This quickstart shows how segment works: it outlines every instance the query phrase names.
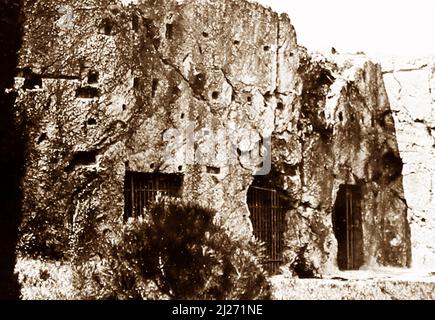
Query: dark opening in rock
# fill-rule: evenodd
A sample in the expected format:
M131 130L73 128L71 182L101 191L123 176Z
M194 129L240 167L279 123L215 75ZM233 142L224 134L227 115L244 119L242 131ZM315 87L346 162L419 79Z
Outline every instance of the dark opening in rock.
M343 120L343 116L342 112L339 112L338 117L340 122L344 121Z
M298 172L299 165L292 165L284 163L283 162L282 166L285 174L289 176L296 176Z
M385 127L388 120L388 119L392 117L391 111L389 110L384 112L378 117L378 122L381 127Z
M152 97L155 97L157 89L158 89L159 80L157 79L153 79L152 84Z
M180 118L183 119L184 119L184 115L185 117L184 113L181 113Z
M92 84L97 83L99 78L99 74L98 71L93 70L89 70L88 75L88 84Z
M183 170L183 166L181 165L178 166L178 171L182 171Z
M278 102L277 105L277 109L279 110L283 110L284 108L284 104L282 102Z
M138 16L134 14L132 17L132 28L136 33L139 29L139 18Z
M29 68L25 68L23 71L24 80L23 89L28 90L42 88L42 76L38 74L31 72L33 71Z
M76 97L80 98L91 99L99 97L100 95L101 94L99 89L95 87L87 86L83 87L81 87L76 90Z
M102 20L101 25L102 32L106 35L112 35L113 30L114 26L114 22L109 18L107 17Z
M179 95L180 97L181 92L180 88L177 86L173 86L172 89L172 93L173 95L178 97Z
M218 99L219 95L219 92L218 91L214 91L213 93L212 91L212 99Z
M363 241L361 209L361 187L354 185L340 185L334 207L332 218L334 233L338 244L337 263L340 270L357 270L364 264L363 255Z
M97 124L97 123L96 119L92 118L89 118L87 122L87 124L92 126Z
M235 45L239 45L240 43L240 41L238 40L234 40L233 44Z
M220 174L220 168L211 166L207 166L207 173L212 174Z
M122 109L124 112L127 108L126 104L123 104L122 107Z
M65 169L66 172L69 172L78 166L85 166L95 164L96 162L97 151L96 150L92 150L90 151L81 151L75 152L69 164Z
M385 153L382 159L383 163L384 171L384 178L385 176L387 182L389 183L394 181L400 177L402 173L403 165L402 159L392 151L388 151L390 152Z
M146 37L151 40L152 43L157 49L160 45L160 41L159 28L157 28L154 24L153 20L148 18L144 18L146 19L143 19L143 24L146 29Z
M207 32L202 32L203 37L207 38L209 35Z
M248 96L247 99L248 102L251 102L252 101L252 97L250 96Z
M37 141L37 144L39 144L46 140L47 139L47 135L44 131L44 133L42 133L39 137Z
M263 47L263 50L266 52L270 50L270 46L267 45Z
M204 90L206 82L206 75L203 73L199 73L195 75L193 80L192 87L193 90L196 95L201 95Z
M166 28L165 35L166 39L171 40L173 37L173 24L166 24Z
M139 90L141 87L141 83L140 78L135 77L133 81L133 87L135 90Z

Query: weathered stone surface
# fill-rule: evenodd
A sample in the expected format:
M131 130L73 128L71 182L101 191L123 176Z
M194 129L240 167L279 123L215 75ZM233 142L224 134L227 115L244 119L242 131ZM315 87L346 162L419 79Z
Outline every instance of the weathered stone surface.
M55 3L27 1L24 45L20 53L21 77L17 77L15 87L19 95L17 117L22 123L28 143L27 170L24 185L26 196L23 240L34 236L28 226L35 222L43 228L52 228L54 245L77 234L83 221L94 219L98 225L96 236L104 234L123 219L125 170L183 174L183 198L214 208L229 230L242 237L253 236L247 200L247 193L254 176L271 158L272 170L265 183L283 191L289 200L284 243L284 263L291 266L302 257L305 265L315 273L327 273L337 269L337 243L333 228L333 212L339 186L343 184L360 185L362 192L363 261L367 265L409 266L411 260L407 208L403 194L400 158L395 137L395 129L379 66L362 56L332 56L329 61L320 56L311 56L297 44L295 31L286 15L279 15L254 3L233 0L191 1L150 0L126 7L114 0L62 1Z
M360 270L358 274L350 275L345 273L337 276L320 279L296 279L280 275L272 278L273 292L273 299L282 300L434 300L435 279L433 275L416 273L415 270L411 270L407 273L402 270L384 270L378 271L371 270L366 272Z
M381 57L377 59L382 63L384 80L396 125L397 137L400 153L404 163L403 172L403 180L405 196L409 208L408 217L411 229L412 255L412 267L430 269L435 267L435 199L433 187L435 182L435 66L435 57L414 58L406 57Z

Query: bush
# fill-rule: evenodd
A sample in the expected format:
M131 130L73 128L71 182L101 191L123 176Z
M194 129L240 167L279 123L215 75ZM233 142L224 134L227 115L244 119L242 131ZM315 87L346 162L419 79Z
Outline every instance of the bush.
M17 245L17 249L22 255L36 259L38 258L52 260L61 260L65 258L66 254L69 250L69 230L67 227L63 217L39 213L34 216L24 218L20 228L19 240Z
M113 299L171 298L176 299L265 299L270 297L270 285L262 265L264 250L258 242L235 239L221 226L213 222L214 212L195 205L160 202L150 209L145 219L136 219L126 224L122 231L120 240L100 242L100 246L96 247L94 261L76 260L74 284L79 293L80 298Z

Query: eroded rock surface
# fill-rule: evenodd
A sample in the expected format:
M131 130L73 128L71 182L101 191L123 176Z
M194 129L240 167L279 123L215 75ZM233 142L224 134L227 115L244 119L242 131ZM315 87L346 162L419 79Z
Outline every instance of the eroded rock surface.
M271 173L263 178L264 185L282 191L287 201L284 232L283 263L296 270L309 270L313 275L337 269L337 240L334 231L334 208L340 185L357 185L361 188L362 264L408 266L411 262L409 229L401 175L402 165L395 136L394 121L384 86L380 67L363 56L334 56L329 60L321 56L313 56L297 45L296 34L287 15L279 15L255 3L234 0L196 1L145 0L130 6L107 0L62 0L55 3L27 1L24 44L20 54L20 73L14 86L18 93L17 116L27 138L27 171L24 183L26 198L22 240L36 250L62 255L57 248L63 243L83 237L85 221L95 221L92 237L102 236L123 221L125 171L173 173L183 176L182 197L216 209L219 217L234 234L243 237L252 237L252 226L247 201L247 193L256 173L267 167L271 159Z
M406 201L409 207L408 218L411 229L412 254L413 258L412 267L417 268L433 269L435 265L435 198L433 189L435 184L435 57L412 58L408 57L382 57L378 59L382 63L383 71L383 76L396 125L397 139L400 153L404 163L403 172L403 181Z

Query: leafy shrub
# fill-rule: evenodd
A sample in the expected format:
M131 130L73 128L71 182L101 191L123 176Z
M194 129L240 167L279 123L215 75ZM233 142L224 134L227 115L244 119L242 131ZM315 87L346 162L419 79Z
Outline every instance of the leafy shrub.
M37 215L24 219L20 228L20 234L17 246L18 251L23 255L33 258L60 260L64 258L69 249L69 235L63 217L41 214L37 214Z
M262 265L264 251L258 242L237 239L229 234L224 228L213 221L214 212L195 205L170 202L160 202L151 208L144 219L137 219L127 222L120 235L120 240L99 241L100 245L95 247L95 254L92 260L76 260L74 284L80 298L111 299L171 298L176 299L264 299L270 297L270 285Z
M294 271L293 272L293 275L298 277L301 278L317 278L318 272L314 267L311 262L307 260L306 255L308 251L307 246L308 248L308 245L304 245L304 246L298 249L297 255L295 259L290 265L290 270Z

